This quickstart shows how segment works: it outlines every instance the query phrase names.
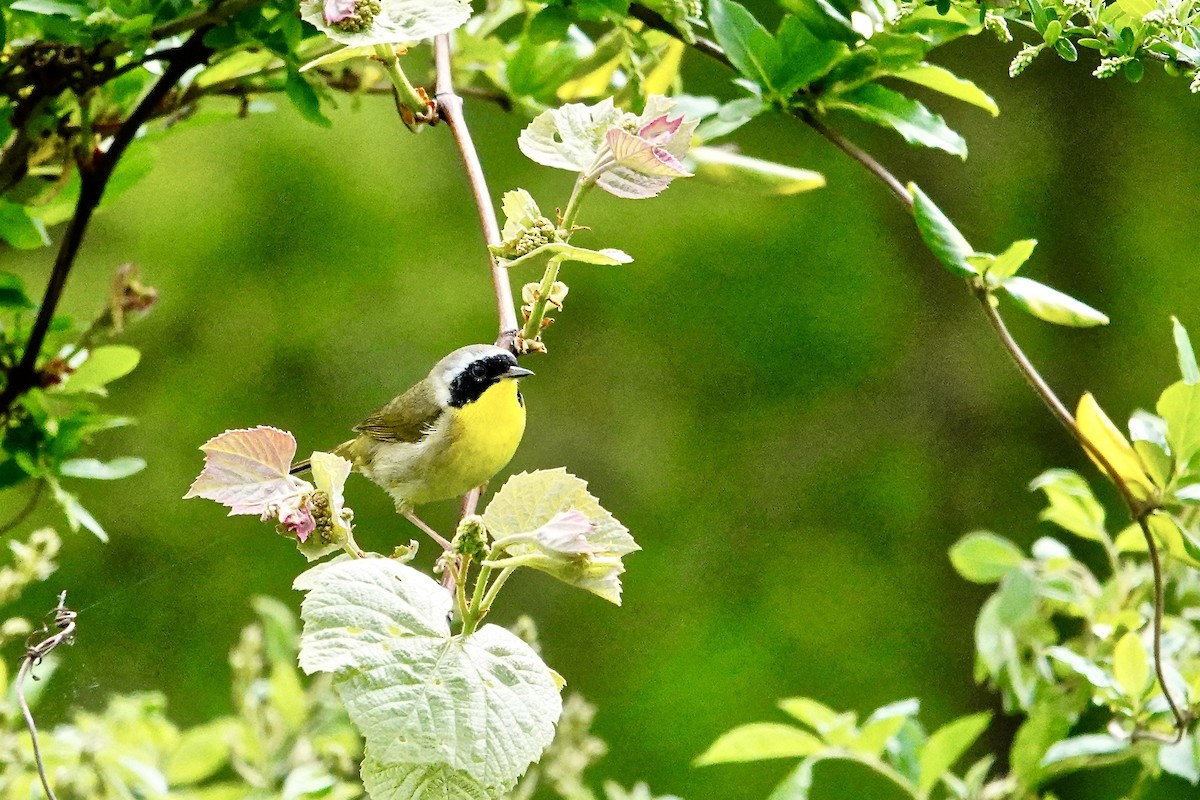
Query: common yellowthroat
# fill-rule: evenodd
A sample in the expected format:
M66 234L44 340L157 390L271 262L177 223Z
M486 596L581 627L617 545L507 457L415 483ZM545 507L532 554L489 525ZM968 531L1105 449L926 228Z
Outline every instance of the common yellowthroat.
M518 365L515 356L503 348L483 344L461 347L441 359L422 380L355 426L358 436L338 446L333 452L351 461L355 469L391 494L398 510L421 528L428 528L411 513L414 506L459 496L489 480L510 461L524 433L526 413L517 379L534 373ZM292 474L309 469L307 461L292 467Z

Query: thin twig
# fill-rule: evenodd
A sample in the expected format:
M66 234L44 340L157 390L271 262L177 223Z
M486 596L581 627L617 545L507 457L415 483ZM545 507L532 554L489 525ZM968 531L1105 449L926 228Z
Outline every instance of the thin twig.
M501 244L500 229L480 161L464 116L462 99L453 88L450 43L448 34L440 34L435 40L436 77L435 96L440 117L446 120L458 147L477 208L485 243L490 246ZM496 300L499 324L499 335L496 342L497 346L511 348L519 328L507 271L500 267L489 248L488 255Z
M151 118L158 106L188 70L205 60L212 51L202 42L206 29L196 31L169 62L162 75L116 132L106 152L96 155L90 165L80 164L80 195L60 246L44 297L20 362L9 371L6 385L0 396L0 413L6 412L17 398L37 384L36 364L68 277L75 263L86 229L118 162L142 125Z
M14 686L16 697L30 735L36 765L42 785L48 800L56 800L55 794L49 783L40 750L35 720L29 707L24 692L24 684L32 669L36 666L52 651L61 644L69 642L75 630L77 613L65 606L66 590L60 594L58 605L53 611L53 625L57 632L51 633L50 625L43 625L40 629L30 636ZM33 638L39 633L47 634L41 641L33 642Z

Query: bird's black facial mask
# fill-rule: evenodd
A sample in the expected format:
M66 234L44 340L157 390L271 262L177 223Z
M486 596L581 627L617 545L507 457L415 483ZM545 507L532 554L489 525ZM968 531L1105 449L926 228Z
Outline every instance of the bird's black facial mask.
M454 407L462 407L478 399L488 388L502 379L509 369L516 365L516 358L510 354L496 354L474 361L461 371L449 384L450 396L449 404Z

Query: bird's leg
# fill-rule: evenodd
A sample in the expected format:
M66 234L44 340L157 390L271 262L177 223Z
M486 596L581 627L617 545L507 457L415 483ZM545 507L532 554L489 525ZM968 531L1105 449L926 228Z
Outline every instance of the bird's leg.
M451 542L436 532L419 518L410 510L405 510L401 512L404 517L421 530L432 538L445 550L451 549Z
M476 513L477 507L482 494L486 491L487 483L485 483L472 489L463 496L461 506L461 517L469 516Z

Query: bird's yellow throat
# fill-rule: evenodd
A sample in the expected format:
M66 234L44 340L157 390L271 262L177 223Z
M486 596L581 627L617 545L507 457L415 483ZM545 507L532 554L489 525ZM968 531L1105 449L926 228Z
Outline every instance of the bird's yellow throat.
M470 457L479 461L481 465L494 466L493 472L503 467L512 456L520 442L525 427L526 411L523 402L518 397L517 380L501 380L485 390L478 399L454 411L454 437L457 443L471 451Z

